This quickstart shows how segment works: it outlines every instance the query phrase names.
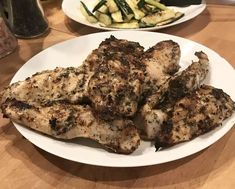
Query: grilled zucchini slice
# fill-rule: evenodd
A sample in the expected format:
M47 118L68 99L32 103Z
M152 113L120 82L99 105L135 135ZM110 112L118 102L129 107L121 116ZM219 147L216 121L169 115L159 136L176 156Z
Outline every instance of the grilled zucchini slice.
M120 23L113 23L110 25L108 26L112 28L125 29L134 29L139 28L139 24L137 20L131 20L130 22Z
M99 22L100 22L106 26L108 26L112 24L112 20L110 16L104 13L97 11L96 12L96 17L98 18Z
M105 5L101 6L98 10L99 12L106 13L106 15L109 11L108 12L108 7Z
M104 0L100 0L93 9L92 12L94 12L98 10L100 11L100 8L104 5L106 5L104 4L108 1Z
M132 19L134 15L133 11L132 10L125 0L114 0L118 7L121 11L125 17L126 18L125 21L128 21Z
M113 13L112 12L111 16L114 22L123 22L124 21L123 18L121 11L118 11Z
M129 5L132 10L134 14L135 19L139 20L145 16L145 13L143 11L139 10L135 0L126 0L127 4Z
M117 5L114 0L108 0L106 3L107 6L110 13L116 12L120 10L119 9Z
M97 23L98 21L96 17L91 13L85 4L81 1L80 6L80 10L81 12L88 22L93 23Z
M185 15L183 14L185 13L177 12L175 13L175 17L159 23L158 22L157 26L160 26L172 23L181 18Z
M159 1L155 0L145 0L146 3L154 6L160 9L161 10L167 10L168 8L163 4L159 3Z
M148 26L153 26L159 23L175 17L175 12L170 9L168 9L163 11L162 11L154 13L155 14L148 15L141 19L142 24Z

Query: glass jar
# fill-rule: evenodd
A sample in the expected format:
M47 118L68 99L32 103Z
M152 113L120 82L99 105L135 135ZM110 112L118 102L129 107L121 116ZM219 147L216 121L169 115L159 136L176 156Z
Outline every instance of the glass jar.
M0 17L0 58L2 58L11 53L16 49L17 45L17 40L10 30L9 29L5 23L2 17Z
M44 14L44 12L39 0L0 0L0 9L2 16L7 24L9 25L9 27L14 34L17 38L31 38L38 37L42 35L47 32L49 28L47 20Z

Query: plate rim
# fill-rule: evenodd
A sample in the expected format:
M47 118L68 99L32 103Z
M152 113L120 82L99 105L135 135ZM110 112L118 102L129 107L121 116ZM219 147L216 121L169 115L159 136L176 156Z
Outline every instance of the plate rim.
M25 65L30 64L32 60L33 61L35 57L39 56L54 47L60 46L60 45L65 43L69 43L74 40L79 40L79 38L88 38L91 36L95 37L95 36L99 35L103 36L106 35L122 33L122 35L124 35L128 33L150 33L153 35L157 35L176 38L176 39L186 41L190 43L192 42L196 44L197 45L202 46L208 50L214 53L218 56L225 62L227 63L226 66L230 66L229 69L233 69L233 70L235 74L235 71L232 66L232 65L227 62L224 58L214 51L206 46L191 40L177 36L173 35L160 33L156 32L140 31L131 31L125 30L127 31L112 31L106 32L94 33L78 37L73 38L65 41L60 42L52 46L45 49L34 56L25 63L16 73L12 79L11 82L16 82L17 75L21 72ZM234 119L228 129L218 138L212 142L207 145L207 146L197 150L192 153L189 153L183 156L184 157L179 156L178 158L171 159L167 161L163 161L159 163L149 163L141 164L135 165L137 164L126 165L125 163L121 165L112 165L108 163L104 163L104 164L92 162L82 161L77 161L73 159L63 156L57 154L50 151L49 151L40 145L36 144L26 136L22 132L22 128L24 131L24 129L28 130L28 128L24 128L26 127L20 125L13 122L14 125L20 133L32 143L43 150L62 158L81 163L92 165L108 167L135 167L148 166L165 163L187 157L207 148L211 145L218 141L220 139L227 133L228 133L233 126L235 122L235 119ZM34 130L30 132L36 133ZM123 155L126 156L131 156L129 155ZM41 135L42 134L38 133L37 134ZM44 136L48 138L50 137ZM54 140L53 137L52 140Z

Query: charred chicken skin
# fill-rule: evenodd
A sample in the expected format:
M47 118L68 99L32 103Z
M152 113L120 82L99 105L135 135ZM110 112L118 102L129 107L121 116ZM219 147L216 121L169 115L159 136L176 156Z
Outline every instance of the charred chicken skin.
M167 41L162 41L158 43L144 52L141 62L146 66L145 79L145 81L143 85L143 95L142 93L143 98L146 98L151 95L155 93L163 83L172 76L179 70L180 66L179 67L179 62L181 54L180 47L177 43L171 40L165 40Z
M25 125L32 129L56 138L63 139L70 139L82 137L83 138L88 138L98 142L100 144L106 148L114 152L128 154L134 151L139 146L140 140L137 130L132 121L128 120L121 119L117 119L109 122L104 121L100 119L94 115L91 108L87 105L73 105L59 102L56 102L47 106L31 105L26 102L20 101L13 99L9 99L1 104L1 108L5 116L11 118L11 120L20 124Z
M117 39L112 36L111 37L102 42L98 48L91 53L85 61L84 64L88 66L94 73L89 82L88 89L89 97L95 110L100 114L106 119L111 119L114 117L129 117L135 114L137 110L138 102L139 101L142 89L142 84L144 81L144 77L145 65L141 64L140 58L143 53L143 47L138 43L125 40Z
M177 101L171 110L167 112L168 118L161 126L160 131L156 137L156 148L163 147L167 147L181 142L190 140L198 136L206 133L214 129L222 124L223 120L231 116L235 108L235 104L229 96L223 90L212 87L213 86L202 85L200 88L188 94L183 98Z
M2 93L1 101L3 102L7 99L14 99L27 102L32 105L33 104L42 104L46 105L54 101L66 101L72 103L72 104L77 103L81 103L87 99L88 95L87 88L89 80L91 76L91 73L87 71L85 67L83 66L77 68L72 67L64 68L57 68L53 70L49 70L36 73L32 77L28 77L26 80L17 82L7 87Z
M153 140L158 134L164 121L168 119L166 112L167 110L172 108L175 102L187 94L196 89L199 88L202 82L205 78L208 72L209 64L208 65L209 60L205 53L201 52L196 52L195 54L199 60L198 62L194 62L187 68L180 73L174 76L169 79L160 87L158 91L147 99L147 103L143 107L140 112L140 120L143 127L143 138Z

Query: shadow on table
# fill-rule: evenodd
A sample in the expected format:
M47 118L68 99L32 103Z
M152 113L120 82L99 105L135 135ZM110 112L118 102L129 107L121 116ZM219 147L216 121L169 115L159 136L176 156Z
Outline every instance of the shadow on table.
M198 188L204 184L211 173L216 173L217 170L223 170L230 166L234 159L235 155L235 151L231 145L233 145L231 139L235 137L234 129L225 135L221 140L205 150L191 156L175 161L163 164L145 167L127 168L118 168L102 167L82 164L66 160L48 153L36 147L26 140L18 133L11 123L4 126L1 126L0 131L3 134L0 140L7 140L11 141L6 147L6 152L15 159L16 158L20 160L34 175L38 175L43 181L49 183L53 188L53 183L59 183L58 177L63 180L67 180L67 182L63 182L63 184L69 187L75 187L82 183L91 186L91 184L95 185L96 182L101 183L104 185L127 188L132 187L138 188L166 186L171 185L176 185L180 186L186 182L190 184L190 188Z

